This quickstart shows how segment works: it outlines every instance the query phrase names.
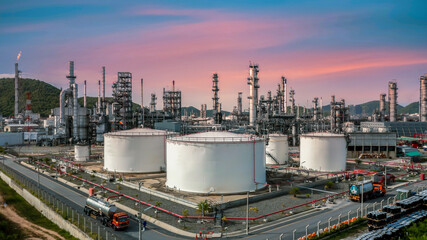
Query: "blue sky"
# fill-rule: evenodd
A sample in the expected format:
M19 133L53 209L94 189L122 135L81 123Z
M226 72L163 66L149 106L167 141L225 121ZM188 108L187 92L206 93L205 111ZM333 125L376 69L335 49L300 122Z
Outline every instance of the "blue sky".
M177 87L183 91L183 104L199 107L201 103L211 104L211 77L214 72L219 73L220 99L226 111L236 105L237 92L242 91L247 94L248 87L246 82L249 60L260 64L260 94L265 94L270 90L274 92L282 74L287 77L291 88L295 89L297 103L304 105L315 97L323 97L325 103L334 94L350 103L358 103L378 99L380 93L387 91L387 81L397 79L399 90L398 103L405 105L418 99L419 76L427 72L427 1L215 1L89 1L8 1L0 0L0 77L13 73L13 66L18 52L23 51L19 63L25 77L37 78L59 87L66 87L67 61L74 60L76 65L77 82L88 81L90 95L97 96L97 84L103 65L107 70L107 96L111 91L111 83L116 80L118 71L131 71L137 84L140 77L145 79L145 103L148 104L150 93L161 94L163 87L170 87L172 80L176 80ZM139 100L139 85L134 83L134 102Z

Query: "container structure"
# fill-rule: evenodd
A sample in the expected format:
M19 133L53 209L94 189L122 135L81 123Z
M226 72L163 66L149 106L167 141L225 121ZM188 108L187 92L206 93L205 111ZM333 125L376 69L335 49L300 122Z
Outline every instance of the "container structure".
M111 172L134 173L144 173L164 171L166 159L165 156L165 142L168 132L161 130L157 130L145 128L134 129L121 131L104 134L104 169Z
M80 162L85 162L90 160L90 153L91 153L90 149L90 145L86 145L76 144L74 148L75 156L75 161Z
M166 186L181 191L197 193L210 193L215 194L238 193L252 191L262 188L266 186L265 149L265 139L248 135L244 135L227 132L206 132L177 137L167 138L167 177Z
M300 167L305 169L328 172L337 172L342 171L346 169L346 161L347 147L346 140L343 134L325 133L310 133L306 134L302 134L300 137Z
M288 137L287 135L279 134L269 134L268 139L269 137L268 143L266 147L266 163L269 164L281 164L279 165L284 164L288 161L288 154L289 150L288 141Z

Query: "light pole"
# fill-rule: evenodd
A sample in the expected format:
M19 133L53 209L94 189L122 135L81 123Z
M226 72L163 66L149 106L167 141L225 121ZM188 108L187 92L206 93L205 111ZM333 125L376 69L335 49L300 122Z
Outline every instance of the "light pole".
M364 193L363 188L363 187L365 179L365 176L363 176L363 181L361 187L361 217L363 217L363 198L364 198L363 196L363 191Z
M38 188L38 197L40 197L40 177L39 174L40 176L39 169L41 167L38 166L36 166L37 174Z
M293 240L295 240L295 235L296 229L294 229L293 232Z
M249 217L248 214L249 216L249 192L247 192L247 201L246 216L246 235L250 234L249 233L249 225L248 221Z
M139 240L141 240L141 220L142 216L141 207L141 201L138 202L139 206L139 214L138 218L139 226L139 230L138 234ZM140 193L141 195L141 185L143 184L142 182L138 182L139 195Z
M309 223L306 227L306 234L305 235L307 239L308 231Z
M330 222L332 218L331 216L328 220L328 231L330 232L331 231L330 228Z
M320 220L317 224L317 235L319 238L320 231L319 233L320 229L320 225L321 221Z
M348 225L350 225L350 217L351 209L348 213Z

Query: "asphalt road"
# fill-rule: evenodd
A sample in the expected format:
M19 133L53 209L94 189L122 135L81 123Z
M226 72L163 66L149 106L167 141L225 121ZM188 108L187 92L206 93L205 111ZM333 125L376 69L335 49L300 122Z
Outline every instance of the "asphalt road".
M336 201L336 204L330 204L326 207L277 221L266 224L262 227L251 229L249 235L243 236L229 237L235 239L268 240L279 239L281 234L283 239L293 239L293 233L295 229L295 239L305 235L307 226L307 232L312 233L317 231L317 225L320 220L320 229L328 228L328 219L331 218L331 226L338 223L338 215L341 214L340 221L344 221L348 219L348 212L350 211L350 218L355 217L357 209L361 207L361 204L342 199ZM78 210L83 214L83 209L87 195L82 192L69 186L59 182L51 178L40 175L40 180L41 188L55 195L71 207ZM151 224L147 224L147 230L142 233L142 239L158 240L167 239L186 239L175 234L166 231ZM115 232L110 229L107 230L123 239L138 239L138 222L132 219L130 226L126 231ZM34 181L37 181L37 173L9 159L7 159L6 165L18 171ZM388 197L395 197L395 190L389 190L387 194L382 198L366 201L364 207L368 206L368 210L372 211L374 203L377 203L375 208L380 208L380 201L384 200L383 204L386 204ZM422 186L427 187L427 183L424 183L400 188L414 189L414 186ZM225 233L224 238L229 238Z
M83 214L83 210L87 196L87 195L80 191L53 179L40 174L40 184L42 189L54 195L69 206ZM147 230L142 233L142 239L158 240L169 239L185 239L173 233L168 232L149 223L147 223ZM122 239L138 239L138 232L139 228L137 220L131 219L130 227L123 231L115 231L107 227L107 231L116 235ZM28 178L37 182L37 172L36 172L21 165L10 159L6 159L5 164L11 168L19 172Z

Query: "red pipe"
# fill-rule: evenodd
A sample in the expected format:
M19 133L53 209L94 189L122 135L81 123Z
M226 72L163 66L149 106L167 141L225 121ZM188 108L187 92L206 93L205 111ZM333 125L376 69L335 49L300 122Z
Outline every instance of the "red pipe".
M76 176L63 171L59 170L60 173L64 173L72 177L88 183L101 188L117 194L140 203L156 209L169 214L180 218L199 219L214 219L214 217L210 217L204 216L206 217L196 216L183 216L164 209L143 201L139 200L127 195L121 193L112 189L107 188L101 185L94 183L82 178L80 178ZM49 167L49 166L44 164L37 161L35 161L36 163L44 166Z
M121 193L98 184L89 181L59 170L59 172L64 173L70 176L80 180L109 191L125 197L140 203L154 208L169 214L180 218L197 219L214 219L214 217L189 216L183 216L161 208L134 198L130 196L122 194ZM256 217L250 217L249 220L255 220L269 216L286 211L299 207L314 203L332 197L343 194L348 192L349 191L346 191L339 193L318 199L313 200L309 202L287 208L273 212L269 213ZM246 220L246 217L226 217L227 219L234 220ZM48 165L35 161L36 163L44 166L49 167Z
M109 199L117 197L123 196L123 194L117 194L119 195L115 195L107 197L107 201L106 199L107 203Z

